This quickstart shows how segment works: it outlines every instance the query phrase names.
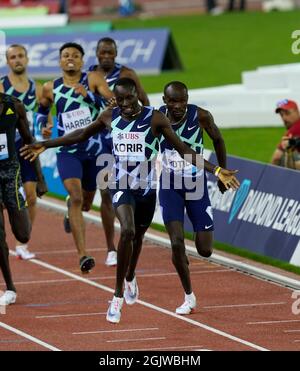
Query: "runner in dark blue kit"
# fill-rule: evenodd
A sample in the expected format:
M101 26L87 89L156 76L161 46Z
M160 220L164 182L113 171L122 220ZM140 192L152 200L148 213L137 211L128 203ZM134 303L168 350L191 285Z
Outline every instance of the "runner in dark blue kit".
M195 235L195 243L198 253L204 257L208 257L212 254L213 246L213 232L214 228L212 210L208 194L206 175L186 163L181 167L182 159L176 150L163 138L161 142L162 162L162 172L160 182L167 175L171 180L170 189L160 186L159 198L163 219L170 238L172 249L172 261L180 278L185 294L184 303L176 309L176 314L191 314L196 308L196 298L192 290L188 259L185 252L184 235L184 213L185 209L192 223ZM207 132L213 142L220 167L226 167L226 153L224 141L218 128L214 122L212 115L207 111L195 105L188 104L188 89L184 83L177 81L172 81L165 86L163 100L165 104L159 109L171 122L173 130L180 139L199 154L203 153L203 129ZM201 177L203 182L203 192L197 196L195 187L186 188L184 184L199 184ZM176 189L175 184L182 178L184 179L182 189ZM223 184L219 181L219 187L222 193L226 190Z
M0 266L6 285L6 291L0 298L0 305L7 305L15 303L17 295L15 286L13 282L9 264L9 250L6 241L3 208L5 206L7 210L11 227L14 235L21 243L27 243L30 237L31 225L28 211L26 205L26 198L21 179L20 170L15 144L16 129L18 130L24 143L28 144L33 142L33 138L30 132L25 110L21 102L15 98L0 92Z
M113 90L115 84L118 79L126 77L134 80L137 86L139 101L145 106L149 106L149 100L143 88L142 87L138 77L134 70L116 62L117 52L117 46L115 41L110 38L106 37L99 40L96 49L96 54L99 64L90 66L89 71L98 71L102 73L110 89ZM112 205L111 195L108 189L101 189L101 185L99 185L101 194L101 215L107 243L108 252L105 264L109 266L113 266L117 264L117 254L114 243L114 222L115 214ZM109 132L104 130L101 134L103 145L101 153L112 153L112 140ZM99 171L103 170L103 167L99 167ZM103 101L104 105L106 105L106 101Z
M114 90L118 107L107 110L100 114L94 123L85 129L78 130L64 137L27 146L22 149L22 154L25 158L33 160L47 148L63 145L69 145L83 141L105 129L110 129L113 141L113 154L115 161L111 179L108 184L112 194L112 199L116 214L121 226L121 233L118 248L117 266L115 292L106 317L109 322L116 323L120 321L123 302L123 287L125 279L124 297L127 304L134 304L138 297L138 289L135 274L135 270L141 250L144 235L152 220L155 209L156 199L156 158L159 148L159 139L163 135L166 139L182 156L189 155L193 164L198 163L198 155L180 140L173 131L168 119L160 112L151 107L141 106L138 101L138 96L135 82L128 78L121 78L115 85ZM236 171L220 169L218 173L219 178L225 183L227 188L236 188L239 184L234 175ZM215 166L205 161L205 167L209 172L214 172Z

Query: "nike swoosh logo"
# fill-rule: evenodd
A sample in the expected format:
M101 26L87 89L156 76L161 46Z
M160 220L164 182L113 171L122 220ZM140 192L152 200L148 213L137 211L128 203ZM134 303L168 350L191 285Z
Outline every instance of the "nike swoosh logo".
M195 125L192 127L188 127L188 131L192 130L193 129L199 125Z
M36 98L34 95L32 96L28 96L29 99L33 99Z
M208 226L206 225L205 224L205 229L208 229L213 226L212 224Z
M137 125L137 129L138 129L148 126L148 124L143 124L145 125Z

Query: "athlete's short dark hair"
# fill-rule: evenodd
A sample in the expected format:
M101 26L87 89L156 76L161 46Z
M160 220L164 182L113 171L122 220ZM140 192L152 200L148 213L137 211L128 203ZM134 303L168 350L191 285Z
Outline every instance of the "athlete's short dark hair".
M99 48L101 43L109 43L114 45L117 50L117 46L116 43L114 39L107 37L103 37L105 38L102 38L98 41L96 49L97 51Z
M176 89L181 90L185 90L186 93L188 93L188 89L186 85L182 82L178 81L172 81L165 85L164 90L164 94L166 94L167 89L171 86Z
M25 53L25 56L27 56L27 49L25 48L26 47L20 44L13 44L9 46L6 50L6 58L8 58L8 50L11 48L15 48L17 47L23 49Z
M117 80L114 86L114 93L115 91L117 86L120 86L137 91L137 87L135 81L133 79L124 77L126 78L121 78Z
M64 44L60 47L59 52L60 57L61 55L63 50L67 48L74 48L78 50L82 55L83 56L85 55L83 47L79 44L74 42L68 42Z

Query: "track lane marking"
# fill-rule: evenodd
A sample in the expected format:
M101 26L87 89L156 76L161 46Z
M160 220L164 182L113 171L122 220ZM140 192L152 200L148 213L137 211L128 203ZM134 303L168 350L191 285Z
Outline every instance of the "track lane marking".
M74 332L71 334L76 335L87 335L91 334L108 333L115 333L126 332L143 331L150 331L159 330L159 328L140 328L136 329L129 329L111 330L101 330L97 331L81 332Z
M103 315L107 313L105 312L97 312L95 313L83 313L65 314L51 315L47 315L35 316L35 318L40 319L49 318L47 319L52 318L69 317L87 316L99 315Z
M286 302L273 302L269 303L256 303L250 304L252 303L246 304L241 304L225 305L209 306L205 306L202 308L207 309L212 309L225 308L229 308L246 307L261 306L278 305L283 305L288 303Z
M48 349L54 351L61 351L61 350L43 341L24 332L20 330L6 324L2 322L0 322L0 327L1 327L20 336L25 338Z
M145 338L129 339L122 339L112 340L108 340L105 342L110 343L127 342L143 341L156 340L166 340L166 337L155 337L157 338L153 337L155 338Z
M226 338L243 345L259 350L264 351L268 351L269 349L262 347L258 345L242 339L210 326L183 316L181 316L168 310L149 303L141 300L137 300L137 304L138 303L146 307L156 311L167 315L177 319L191 324ZM113 294L114 290L111 288L73 273L67 271L45 262L36 259L32 259L27 262L29 263L36 264L48 269L62 274L69 277L76 279L76 280L110 293ZM11 255L16 255L15 251L10 251Z

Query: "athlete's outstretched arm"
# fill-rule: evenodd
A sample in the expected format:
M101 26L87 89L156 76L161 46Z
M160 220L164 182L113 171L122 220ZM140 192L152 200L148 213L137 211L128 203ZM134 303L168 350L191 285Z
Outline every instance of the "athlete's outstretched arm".
M98 94L103 97L108 101L110 105L115 105L115 98L113 92L110 90L102 72L100 71L91 71L93 72L89 72L88 77L89 85L91 92L95 93L94 99L97 95Z
M152 126L153 134L157 136L157 135L162 134L165 138L178 152L178 153L189 162L196 166L198 165L197 158L198 154L188 146L180 140L173 130L169 121L161 112L155 111L153 117L152 122ZM227 189L231 188L236 189L239 187L239 183L234 174L237 173L237 170L229 170L217 167L206 160L204 160L204 166L207 171L211 173L216 175L222 182ZM188 156L185 158L185 155L190 155ZM217 174L215 173L217 168Z
M47 148L51 148L61 146L67 146L78 143L82 142L88 139L92 136L100 132L106 128L110 126L112 110L111 109L107 109L91 124L87 127L83 129L79 129L74 131L67 135L57 138L36 143L22 147L20 151L22 156L26 159L33 161L40 153L44 152Z

